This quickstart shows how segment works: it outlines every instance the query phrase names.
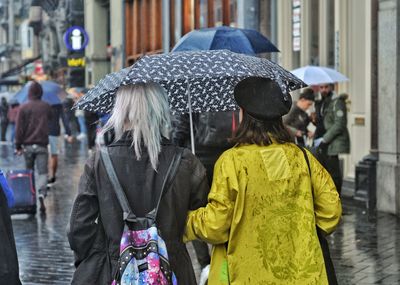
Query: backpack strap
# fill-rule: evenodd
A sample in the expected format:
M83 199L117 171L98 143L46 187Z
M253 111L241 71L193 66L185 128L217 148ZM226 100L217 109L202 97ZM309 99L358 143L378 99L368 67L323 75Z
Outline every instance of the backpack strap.
M107 147L102 147L100 151L101 157L103 161L107 174L112 184L114 190L117 196L119 202L123 211L123 217L124 221L135 222L137 217L135 216L130 207L126 196L119 181L112 163Z
M170 188L174 177L175 177L176 172L180 164L181 159L183 151L183 148L177 148L177 150L175 153L167 171L165 178L163 182L160 195L157 203L156 208L146 215L146 217L151 218L154 222L156 219L160 203L164 192Z
M103 147L100 152L104 164L109 178L112 184L117 197L123 211L123 215L124 221L132 222L136 222L137 218L134 214L129 205L129 203L117 176L110 157L109 152L107 147ZM183 151L183 149L179 148L175 154L171 161L164 179L161 190L156 207L156 208L145 216L155 221L158 211L159 206L163 195L164 189L168 189L170 187L179 165Z

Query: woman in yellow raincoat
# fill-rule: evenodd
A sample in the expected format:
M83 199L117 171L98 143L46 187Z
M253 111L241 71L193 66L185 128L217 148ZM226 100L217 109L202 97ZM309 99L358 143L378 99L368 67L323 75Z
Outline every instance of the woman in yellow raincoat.
M290 94L283 94L276 82L267 79L252 77L240 82L235 88L235 99L241 108L242 120L234 138L236 146L222 154L214 167L214 177L207 206L190 213L188 217L185 240L201 239L213 245L211 265L208 284L213 285L231 284L235 285L328 284L324 260L316 230L316 226L328 234L335 230L341 216L341 203L333 181L328 173L308 151L311 174L302 150L291 142L290 136L283 125L281 117L289 111L291 104Z

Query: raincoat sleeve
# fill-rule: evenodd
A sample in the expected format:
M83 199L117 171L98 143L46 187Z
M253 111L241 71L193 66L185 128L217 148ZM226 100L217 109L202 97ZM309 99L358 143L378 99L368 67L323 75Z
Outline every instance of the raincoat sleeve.
M314 207L316 222L317 226L327 234L333 233L340 221L342 211L341 202L333 180L327 171L317 160L312 154L308 152L308 156L310 161L311 175L311 179L313 191Z
M338 98L333 102L331 103L334 104L333 112L334 120L332 127L329 128L326 132L323 137L325 143L329 143L336 137L346 131L347 125L347 113L345 100L341 98Z
M232 161L230 158L223 154L215 164L213 183L208 198L208 204L204 207L198 209L189 213L186 226L186 231L183 240L188 241L196 239L200 239L212 244L220 244L225 243L228 241L231 222L235 203L238 184L234 166Z
M79 183L78 194L73 205L69 224L67 230L67 234L71 249L75 252L75 265L76 266L87 257L94 241L98 230L98 224L96 223L99 212L99 208L93 167L94 163L94 154L86 164Z

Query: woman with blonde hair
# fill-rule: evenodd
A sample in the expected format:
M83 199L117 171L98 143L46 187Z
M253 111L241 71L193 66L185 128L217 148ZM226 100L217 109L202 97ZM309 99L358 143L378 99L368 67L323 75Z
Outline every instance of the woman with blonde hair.
M130 207L137 217L143 217L156 207L157 201L161 199L156 221L161 238L165 241L169 259L170 268L176 276L178 284L196 284L192 264L183 240L184 228L188 211L196 209L206 203L206 198L209 191L205 170L197 158L188 150L172 145L169 141L171 122L170 113L166 91L157 83L143 83L118 88L116 95L115 104L110 118L104 128L103 132L113 130L116 138L107 148L111 161ZM73 278L73 284L110 284L121 268L118 263L120 242L124 227L123 211L105 168L105 163L97 150L88 160L80 180L78 195L73 206L68 234L70 245L75 254L77 269ZM169 171L168 166L178 152L182 156L170 184L162 191L163 182Z
M328 173L309 152L305 152L293 143L290 135L283 125L281 117L289 111L292 103L290 95L282 93L278 84L269 79L254 77L243 79L235 88L234 96L241 109L241 122L233 141L236 145L222 154L215 165L213 181L207 206L196 210L189 214L185 236L186 240L201 239L214 245L212 254L209 285L230 284L250 285L261 284L329 284L322 252L317 233L317 227L327 234L335 230L341 216L341 203L333 182Z

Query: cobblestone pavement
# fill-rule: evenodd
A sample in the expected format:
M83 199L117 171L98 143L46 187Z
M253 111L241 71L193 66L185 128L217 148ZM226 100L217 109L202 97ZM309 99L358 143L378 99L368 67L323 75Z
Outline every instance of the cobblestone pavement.
M72 145L66 145L60 156L58 176L55 184L46 200L47 206L47 214L34 216L20 215L13 216L13 224L19 258L21 279L24 285L33 284L69 284L74 269L73 262L73 255L69 248L66 236L66 227L72 203L77 190L78 181L88 155L84 144L77 142ZM327 239L330 243L332 257L336 268L339 284L343 285L350 284L400 284L400 219L388 214L378 213L375 221L370 223L362 206L349 199L344 199L343 203L345 211L350 214L344 216L342 223L334 234ZM13 156L11 146L5 145L0 145L0 169L18 169L24 167L23 158ZM200 271L198 263L193 258L196 274ZM192 257L194 252L189 244L189 251Z

